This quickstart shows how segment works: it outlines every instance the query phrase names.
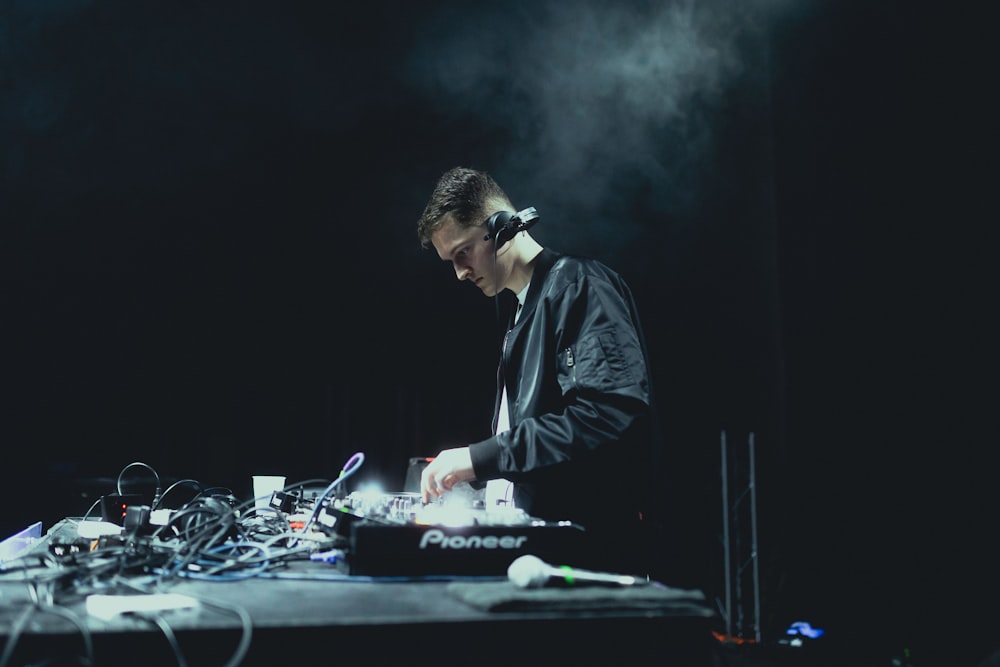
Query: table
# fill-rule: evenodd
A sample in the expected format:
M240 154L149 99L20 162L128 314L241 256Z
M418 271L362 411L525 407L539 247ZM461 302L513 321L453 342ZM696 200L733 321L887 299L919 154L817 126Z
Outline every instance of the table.
M307 660L330 664L347 659L372 664L405 663L409 665L460 663L483 665L533 664L555 660L585 664L612 661L640 664L710 666L713 616L697 592L678 591L675 604L665 597L656 604L630 605L625 592L525 590L497 577L404 578L347 576L328 563L302 560L276 571L233 581L173 580L164 594L196 601L197 607L100 618L87 611L87 591L76 592L72 575L47 574L55 583L30 587L31 573L7 572L0 578L0 639L10 666L62 659L66 665L77 656L92 654L95 664L149 667L187 665L284 665ZM45 549L64 526L55 526L33 549ZM622 595L619 605L598 600L601 595ZM57 588L58 605L48 606L44 597ZM34 603L31 589L41 590L40 604Z

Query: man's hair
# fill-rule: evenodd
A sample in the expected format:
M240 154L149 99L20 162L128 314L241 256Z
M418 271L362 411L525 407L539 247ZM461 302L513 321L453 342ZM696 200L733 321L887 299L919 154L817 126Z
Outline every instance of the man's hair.
M484 172L464 167L456 167L447 171L440 177L424 210L417 223L417 232L421 246L425 248L429 245L432 235L443 225L445 216L450 213L456 222L462 227L468 227L485 224L486 220L485 208L490 204L506 209L514 209L509 198L491 176Z

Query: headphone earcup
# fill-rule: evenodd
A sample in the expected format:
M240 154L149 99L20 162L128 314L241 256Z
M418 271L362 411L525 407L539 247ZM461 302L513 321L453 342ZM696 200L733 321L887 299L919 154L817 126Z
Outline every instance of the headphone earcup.
M497 239L497 246L509 239L501 237L510 226L510 221L513 216L513 212L501 210L493 214L487 221L486 225L487 229L487 233L484 240L492 238Z

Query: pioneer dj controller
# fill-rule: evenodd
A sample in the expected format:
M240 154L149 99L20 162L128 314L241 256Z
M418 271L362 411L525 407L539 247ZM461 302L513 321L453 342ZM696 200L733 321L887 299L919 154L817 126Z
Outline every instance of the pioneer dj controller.
M456 494L425 505L416 493L372 493L354 492L344 498L334 499L317 515L317 524L322 530L347 537L347 558L350 574L374 576L504 576L511 562L521 555L532 554L546 560L561 562L569 560L586 546L584 529L578 525L567 522L548 522L530 516L522 510L501 506L487 509L481 502Z

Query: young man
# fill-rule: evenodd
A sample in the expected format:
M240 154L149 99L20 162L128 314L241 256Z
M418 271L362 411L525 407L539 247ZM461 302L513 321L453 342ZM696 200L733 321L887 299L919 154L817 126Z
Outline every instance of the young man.
M657 530L650 530L649 508L644 506L656 466L651 389L644 338L630 289L619 275L596 260L567 256L541 246L527 230L537 216L532 208L517 213L510 199L490 175L460 166L442 174L417 224L421 246L433 245L440 259L452 265L459 280L469 280L489 298L508 290L517 297L517 308L502 344L494 435L482 441L440 451L421 473L421 496L426 504L463 481L479 485L502 478L513 484L513 505L546 521L571 521L584 527L591 549L570 565L647 575L652 567L650 552Z

